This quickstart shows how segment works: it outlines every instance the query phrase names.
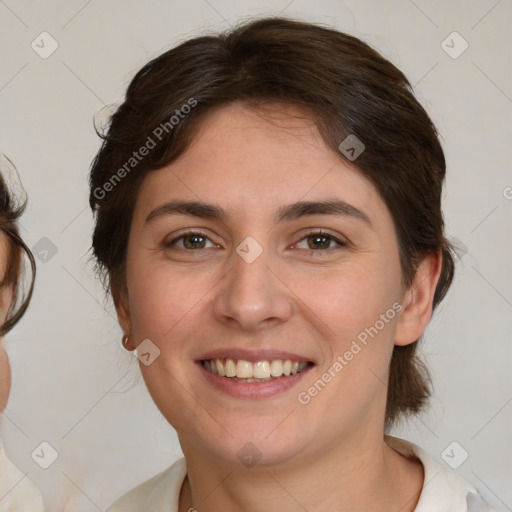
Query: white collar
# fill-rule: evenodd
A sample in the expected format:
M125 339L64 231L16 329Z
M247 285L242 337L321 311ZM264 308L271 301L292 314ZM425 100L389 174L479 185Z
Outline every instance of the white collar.
M406 457L416 457L422 463L424 470L424 482L420 497L414 512L461 512L492 512L475 487L465 480L436 462L428 453L418 446L405 440L390 436L385 436L385 442L391 447Z
M439 464L426 452L421 448L405 440L390 436L385 436L385 442L394 449L406 457L417 457L424 467L424 482L420 497L414 512L493 512L480 495L475 487L451 471ZM187 474L186 459L181 458L165 471L157 475L142 485L149 490L145 504L145 510L153 512L177 512L181 488Z

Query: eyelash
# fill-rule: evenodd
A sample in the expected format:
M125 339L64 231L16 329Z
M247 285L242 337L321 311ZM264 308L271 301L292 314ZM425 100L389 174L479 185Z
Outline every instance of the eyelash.
M295 246L302 241L312 236L325 237L338 244L338 248L347 247L349 243L340 240L328 232L320 229L313 230L305 234L297 243L293 244ZM198 230L194 230L183 233L169 242L164 243L166 248L171 248L172 246L176 246L177 242L189 236L197 236L205 238L212 242L209 238L207 234ZM301 250L305 250L321 254L329 252L337 247L332 248L316 250L314 249L298 249ZM179 250L192 252L195 249L190 249L178 247Z

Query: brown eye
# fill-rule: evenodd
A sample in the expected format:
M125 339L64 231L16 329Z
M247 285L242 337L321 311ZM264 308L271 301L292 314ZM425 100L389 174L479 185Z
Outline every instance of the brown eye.
M312 235L307 237L308 243L309 248L314 249L328 249L331 241L331 238L327 236L323 235Z
M203 249L206 243L206 238L200 235L188 235L183 237L183 242L184 246L188 249Z
M216 245L212 243L207 236L200 233L193 232L189 232L182 235L165 244L167 248L168 247L176 246L181 249L188 250L192 250L203 249L207 248L207 244L210 243L210 247Z
M296 244L296 248L316 251L326 251L348 245L346 243L339 240L333 236L325 233L317 232L319 233L312 233L308 235ZM304 246L304 241L306 246Z

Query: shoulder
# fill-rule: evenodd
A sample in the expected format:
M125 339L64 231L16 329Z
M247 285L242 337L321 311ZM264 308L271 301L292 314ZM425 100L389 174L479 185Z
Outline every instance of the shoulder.
M390 436L386 436L386 443L401 454L408 457L415 456L421 461L424 469L424 481L422 491L415 512L493 512L475 487L464 479L435 461L428 453L421 448L407 441Z
M134 488L122 496L109 507L106 512L139 512L142 510L149 512L176 512L182 483L185 478L187 469L185 459L181 458L170 467Z

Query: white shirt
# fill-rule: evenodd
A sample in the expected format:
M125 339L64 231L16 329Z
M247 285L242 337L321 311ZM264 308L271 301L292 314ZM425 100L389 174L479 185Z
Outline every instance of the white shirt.
M40 492L31 480L15 467L7 457L0 440L0 512L44 512L43 500Z
M386 436L386 443L406 457L415 456L421 461L424 469L424 481L422 491L414 512L493 512L474 487L463 479L440 465L423 450L417 446L402 439ZM107 512L178 512L179 497L182 485L187 473L186 462L182 457L169 468L136 487L123 496L108 508Z

